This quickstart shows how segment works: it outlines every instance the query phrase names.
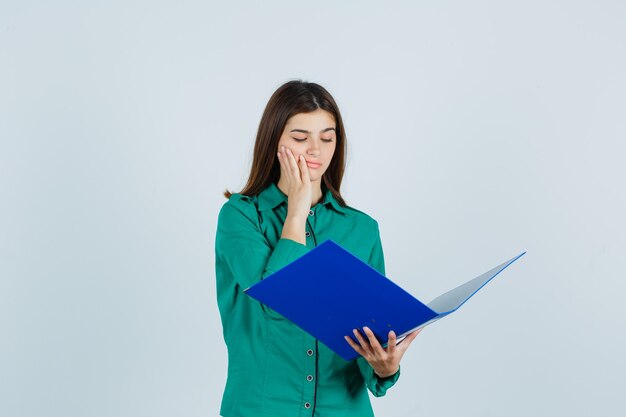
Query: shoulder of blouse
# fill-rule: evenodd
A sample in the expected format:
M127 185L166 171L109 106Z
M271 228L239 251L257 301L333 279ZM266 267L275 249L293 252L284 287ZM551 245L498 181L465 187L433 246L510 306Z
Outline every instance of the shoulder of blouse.
M227 222L237 217L237 212L251 221L256 224L259 216L257 204L257 197L251 197L236 193L233 193L227 201L221 207L218 217L218 223L223 222Z
M239 202L246 203L252 202L257 197L252 197L237 193L232 193L226 204L230 203L234 204L238 204Z
M350 206L344 206L344 210L356 218L359 222L367 225L376 229L378 229L378 223L376 219L375 219L367 213Z

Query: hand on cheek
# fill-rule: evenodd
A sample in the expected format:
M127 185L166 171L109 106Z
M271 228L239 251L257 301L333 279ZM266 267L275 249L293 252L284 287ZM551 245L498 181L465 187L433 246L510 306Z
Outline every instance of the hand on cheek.
M281 178L286 184L288 191L288 214L292 213L305 218L310 208L313 192L308 168L304 157L300 154L297 158L290 149L282 146L277 155L279 160L281 172Z

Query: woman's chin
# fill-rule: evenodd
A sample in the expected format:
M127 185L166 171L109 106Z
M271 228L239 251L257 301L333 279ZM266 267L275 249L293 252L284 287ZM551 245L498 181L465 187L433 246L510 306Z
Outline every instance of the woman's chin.
M324 173L325 172L317 172L317 170L311 170L310 168L309 173L309 177L311 181L320 181Z

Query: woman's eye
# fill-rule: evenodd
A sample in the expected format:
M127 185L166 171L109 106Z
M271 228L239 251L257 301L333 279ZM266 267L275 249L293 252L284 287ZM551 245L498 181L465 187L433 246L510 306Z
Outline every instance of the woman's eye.
M298 142L303 142L307 140L307 138L291 138ZM331 142L334 140L332 139L321 138L321 141L326 142Z

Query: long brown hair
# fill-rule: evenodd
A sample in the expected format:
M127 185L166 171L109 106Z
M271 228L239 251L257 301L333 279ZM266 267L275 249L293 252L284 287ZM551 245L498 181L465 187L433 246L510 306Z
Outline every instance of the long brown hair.
M333 115L336 125L336 147L330 165L323 175L322 179L325 186L330 190L334 198L343 206L347 206L340 194L340 188L345 168L345 159L347 147L344 126L339 109L335 101L328 91L318 84L299 80L292 80L282 85L273 93L266 106L258 128L254 149L251 171L247 182L240 194L248 196L254 196L258 194L273 182L277 182L280 177L280 167L277 155L278 143L288 119L297 114L312 112L318 109L322 109ZM232 194L227 188L224 192L225 198L229 198Z

